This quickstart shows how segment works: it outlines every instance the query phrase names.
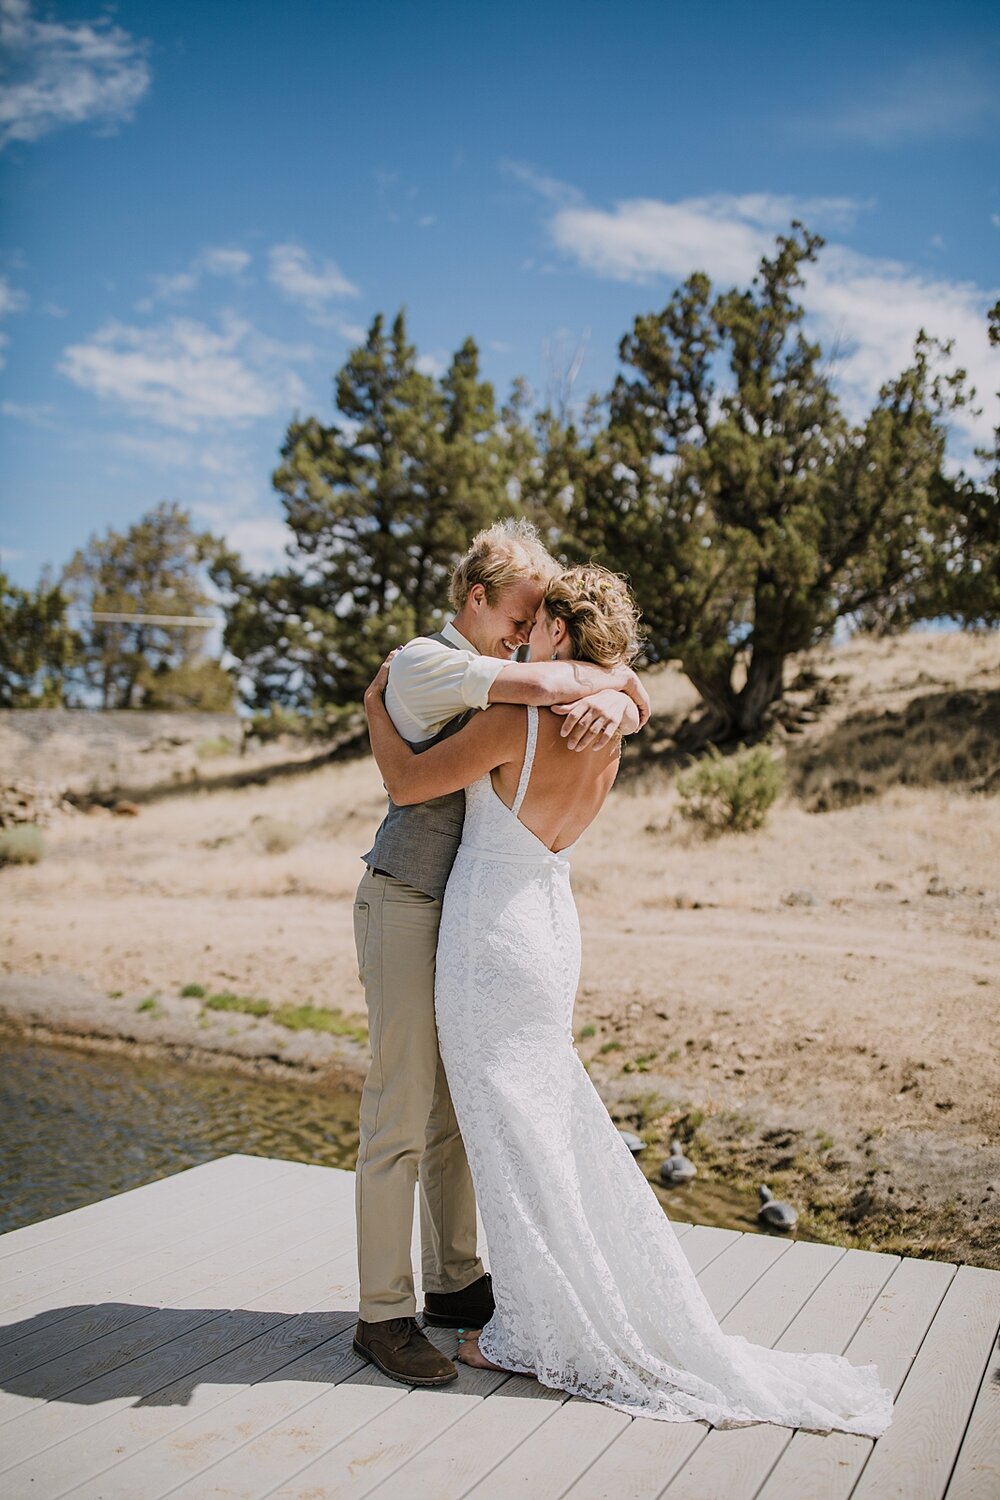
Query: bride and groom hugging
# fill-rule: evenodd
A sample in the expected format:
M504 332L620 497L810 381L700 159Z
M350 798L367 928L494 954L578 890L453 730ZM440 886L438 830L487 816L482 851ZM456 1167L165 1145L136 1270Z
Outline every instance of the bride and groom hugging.
M786 1354L722 1333L663 1210L612 1122L573 1046L572 1014L580 967L580 931L569 879L569 851L600 810L616 777L622 734L636 731L648 718L648 698L629 664L638 652L638 610L623 579L596 565L562 570L525 523L499 523L478 535L451 577L452 621L438 634L413 640L382 666L365 697L373 751L391 800L359 885L354 912L359 968L368 1006L372 1060L362 1097L356 1182L360 1303L354 1348L390 1377L417 1386L440 1386L457 1378L457 1366L430 1342L417 1324L411 1249L414 1185L418 1183L425 1322L467 1331L458 1356L466 1363L528 1374L551 1386L657 1419L732 1426L761 1421L879 1436L891 1418L891 1399L873 1366L855 1367L838 1354ZM477 1254L477 1199L490 1251L491 1280ZM527 641L530 661L510 660Z

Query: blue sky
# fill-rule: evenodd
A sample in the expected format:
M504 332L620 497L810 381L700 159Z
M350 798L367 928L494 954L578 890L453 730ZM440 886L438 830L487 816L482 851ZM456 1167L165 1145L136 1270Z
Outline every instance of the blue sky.
M858 416L907 357L919 326L950 337L978 389L982 416L965 413L951 435L956 462L989 436L997 417L1000 358L986 343L985 310L1000 294L1000 25L988 5L842 4L835 7L731 4L456 4L297 0L126 0L114 6L0 0L5 66L0 111L0 356L0 566L28 585L46 562L59 568L92 531L128 524L161 498L177 499L260 567L278 562L285 535L269 478L292 413L332 417L331 378L376 312L405 308L426 368L437 371L470 333L501 399L519 374L539 393L582 351L575 395L606 389L616 369L616 345L636 314L659 308L690 271L704 268L720 286L746 282L775 236L797 215L829 242L805 292L811 327L831 350L846 409Z

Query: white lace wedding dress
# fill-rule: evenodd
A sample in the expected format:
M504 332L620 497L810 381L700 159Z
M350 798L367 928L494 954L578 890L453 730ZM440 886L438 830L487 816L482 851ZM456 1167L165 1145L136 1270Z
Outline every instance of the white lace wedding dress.
M858 1368L837 1354L778 1352L721 1331L667 1217L614 1125L573 1048L572 1013L579 972L580 936L566 853L550 851L517 817L530 775L537 735L537 710L529 707L526 754L513 809L504 806L487 775L469 787L462 841L444 899L437 959L436 1008L440 1046L488 1240L497 1311L480 1336L481 1352L503 1368L535 1375L543 1383L634 1413L670 1421L703 1420L722 1428L763 1421L823 1431L835 1429L876 1438L890 1424L892 1404L874 1365Z

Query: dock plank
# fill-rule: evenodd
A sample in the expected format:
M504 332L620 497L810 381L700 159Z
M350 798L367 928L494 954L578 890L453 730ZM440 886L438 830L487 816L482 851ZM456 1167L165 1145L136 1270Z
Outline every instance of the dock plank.
M215 1495L230 1500L260 1500L275 1493L285 1500L309 1500L334 1493L338 1500L356 1500L393 1475L409 1460L442 1436L504 1383L505 1376L461 1366L457 1382L438 1390L410 1390L366 1364L360 1370L309 1403L289 1420L279 1422L209 1471L203 1473L172 1495L170 1500L208 1500ZM439 1346L454 1348L454 1336L441 1329L428 1331Z
M162 1372L163 1361L193 1358L199 1342L189 1342L194 1330L221 1317L242 1302L268 1296L306 1276L318 1276L317 1296L356 1298L353 1221L340 1216L328 1232L263 1257L251 1239L232 1247L213 1261L180 1270L147 1287L145 1301L154 1303L140 1322L130 1325L113 1341L98 1340L64 1361L54 1361L54 1378L62 1400L40 1399L35 1381L25 1395L9 1388L0 1399L0 1416L4 1417L0 1471L71 1435L103 1415L96 1406L117 1398L119 1404L149 1396L171 1377Z
M292 1213L315 1202L314 1179L296 1173L265 1186L263 1198L242 1182L214 1178L214 1192L203 1202L195 1202L165 1215L162 1209L146 1215L138 1225L115 1234L109 1246L86 1245L54 1265L30 1266L3 1283L0 1292L0 1323L6 1329L29 1309L36 1312L47 1302L60 1302L79 1284L92 1277L96 1264L104 1275L121 1273L128 1264L145 1258L150 1266L176 1264L177 1247L182 1247L192 1261L203 1240L207 1248L201 1254L211 1254L220 1237L231 1238L233 1226L252 1234L255 1224L268 1222L274 1215L271 1193L279 1193L282 1206ZM224 1203L231 1207L228 1221L220 1215Z
M0 1282L16 1274L22 1261L34 1267L58 1263L59 1257L75 1255L82 1249L97 1249L148 1225L151 1218L182 1213L209 1206L221 1185L229 1192L242 1182L255 1191L268 1190L278 1182L322 1170L304 1163L239 1154L215 1159L196 1168L189 1168L114 1196L0 1235Z
M897 1396L915 1355L932 1323L955 1273L954 1265L902 1258L844 1351L853 1364L876 1363L883 1384ZM846 1500L874 1447L873 1440L839 1432L823 1435L797 1430L786 1445L761 1490L757 1500L789 1500L805 1493L818 1500Z
M199 1368L195 1384L187 1374L145 1399L147 1404L128 1406L77 1434L69 1447L48 1449L30 1468L31 1477L50 1500L63 1495L111 1500L154 1500L242 1445L249 1438L314 1400L326 1386L357 1372L362 1364L351 1349L355 1312L330 1313L326 1311L287 1316L250 1341L242 1343Z
M10 1380L35 1370L32 1380L33 1394L48 1399L62 1392L44 1384L50 1374L61 1382L56 1366L72 1367L85 1346L99 1354L112 1347L115 1328L94 1339L60 1341L65 1322L89 1313L99 1317L102 1308L117 1307L122 1311L116 1327L123 1328L162 1309L178 1306L225 1289L227 1272L235 1286L242 1271L273 1261L287 1262L290 1255L301 1255L311 1243L327 1240L332 1254L351 1247L351 1237L348 1225L325 1227L322 1211L300 1220L301 1234L290 1244L288 1234L260 1228L259 1233L220 1237L213 1253L175 1264L160 1275L149 1276L150 1264L144 1257L126 1264L119 1283L106 1278L96 1286L112 1293L115 1301L92 1295L85 1301L46 1310L64 1312L68 1317L53 1326L45 1317L29 1317L8 1328L12 1336L3 1353L4 1365L9 1357L14 1367ZM31 1359L31 1349L51 1345L54 1339L59 1352L44 1362ZM0 1424L10 1419L5 1402L0 1398ZM137 1319L130 1318L130 1305L139 1309Z
M465 1500L562 1500L873 1500L993 1500L1000 1491L1000 1273L701 1226L674 1225L684 1253L725 1330L783 1349L843 1351L855 1364L877 1363L883 1383L898 1393L895 1421L880 1443L839 1433L823 1435L762 1424L727 1431L631 1416L515 1377L461 1367L458 1381L438 1391L416 1391L388 1380L355 1354L352 1345L357 1299L352 1172L239 1155L219 1160L0 1238L0 1284L15 1301L0 1317L0 1493L43 1500L272 1500ZM455 1334L432 1329L437 1345L454 1355Z
M705 1423L671 1424L637 1419L568 1493L575 1500L618 1500L622 1493L638 1496L658 1496L691 1457L709 1432ZM857 1327L898 1263L898 1258L853 1250L841 1253L825 1280L828 1296L821 1308L821 1300L811 1296L796 1316L796 1336L803 1350L837 1347L837 1330L831 1327L831 1306L836 1306L835 1318L844 1339ZM742 1312L743 1331L757 1342L767 1342L767 1299L763 1299L755 1312L748 1301ZM628 1485L619 1486L619 1476L627 1476ZM795 1497L807 1491L793 1489L788 1493Z
M475 1484L523 1444L568 1398L527 1378L512 1377L449 1428L446 1445L427 1448L369 1494L371 1500L396 1500L405 1493L406 1500L458 1500L470 1492Z
M480 1500L523 1492L527 1473L540 1495L575 1493L574 1485L586 1485L586 1474L600 1464L604 1450L617 1445L636 1426L630 1415L575 1398L569 1402L470 1492ZM724 1245L699 1275L699 1281L717 1317L723 1318L746 1299L782 1261L791 1243L769 1237L728 1233L725 1241L701 1239L701 1245ZM654 1424L666 1428L661 1443L667 1450L677 1450L679 1465L695 1442L687 1424ZM584 1413L605 1412L593 1426L594 1442L579 1442L575 1430L588 1422ZM695 1253L700 1249L695 1230L680 1243ZM705 1426L697 1424L698 1441L705 1436ZM773 1286L763 1293L765 1304L773 1294Z
M959 1266L902 1386L891 1427L874 1449L852 1494L855 1500L883 1500L896 1496L911 1500L938 1500L945 1492L1000 1323L1000 1275L977 1267Z
M949 1500L995 1500L1000 1494L1000 1336L994 1340L957 1461L946 1492Z
M721 1323L727 1333L738 1333L758 1343L790 1352L810 1352L815 1348L841 1353L852 1331L841 1322L843 1279L851 1280L855 1272L847 1263L847 1251L797 1241L783 1259ZM706 1500L710 1496L743 1497L755 1495L791 1437L791 1429L767 1423L729 1429L712 1429L661 1492L670 1500ZM896 1263L889 1257L882 1279L884 1285Z
M105 1300L98 1296L81 1303L63 1304L26 1318L0 1331L0 1381L7 1381L51 1359L66 1354L145 1315L143 1288L150 1286L153 1278L147 1276L148 1264L142 1263L135 1272L141 1279L122 1277L127 1286L122 1296L133 1300ZM289 1215L287 1221L276 1221L270 1213L226 1224L224 1234L215 1233L214 1245L202 1238L197 1250L206 1252L185 1262L184 1271L198 1265L203 1267L221 1254L232 1256L235 1269L250 1255L262 1260L286 1251L290 1238L299 1243L331 1233L328 1210L314 1206L307 1211ZM169 1292L169 1280L161 1276L156 1300L161 1303ZM187 1245L188 1256L196 1248L193 1238Z

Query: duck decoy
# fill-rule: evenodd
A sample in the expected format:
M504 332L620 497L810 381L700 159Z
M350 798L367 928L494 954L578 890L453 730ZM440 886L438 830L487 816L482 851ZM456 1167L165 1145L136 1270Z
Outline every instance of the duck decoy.
M669 1185L680 1184L689 1181L697 1175L697 1166L683 1154L680 1140L676 1139L671 1142L671 1155L661 1163L660 1170L661 1181Z
M758 1221L776 1229L789 1230L795 1227L798 1217L797 1211L789 1204L776 1200L770 1189L765 1185L760 1185L758 1192L760 1203L757 1215Z

